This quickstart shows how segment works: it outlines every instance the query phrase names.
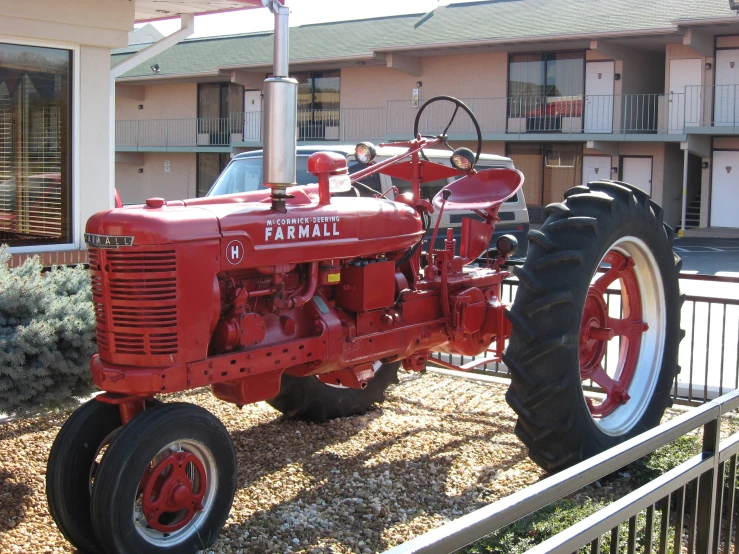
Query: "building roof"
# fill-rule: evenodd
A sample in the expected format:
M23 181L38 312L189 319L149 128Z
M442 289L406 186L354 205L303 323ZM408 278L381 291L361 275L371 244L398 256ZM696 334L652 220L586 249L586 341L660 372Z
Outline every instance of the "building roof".
M517 41L528 38L565 38L569 36L647 34L654 32L675 31L682 20L737 18L726 0L489 0L478 2L458 3L440 7L428 13L300 26L291 28L290 61L331 60L372 57L374 53L428 46L440 47L474 43ZM157 77L217 73L218 68L269 65L272 59L272 32L185 40L124 75L122 79L152 76L150 66L155 63L161 68ZM130 48L115 50L112 57L113 66L134 52Z
M186 14L199 14L223 12L249 8L262 8L262 0L136 0L135 5L135 21L150 21L160 19L164 19ZM283 5L285 0L279 0Z

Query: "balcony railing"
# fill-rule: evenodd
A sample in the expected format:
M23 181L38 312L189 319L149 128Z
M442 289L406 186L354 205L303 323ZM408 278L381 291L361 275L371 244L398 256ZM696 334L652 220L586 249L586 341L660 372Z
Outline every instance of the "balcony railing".
M712 127L723 132L732 133L739 133L739 85L735 84L723 85L687 86L685 94L685 127Z
M497 136L513 138L528 134L578 135L681 134L698 127L711 127L726 133L739 133L739 85L687 87L684 93L656 94L586 95L564 97L543 97L471 98L463 99L477 117L483 134L493 139ZM262 114L258 112L231 113L228 118L206 118L116 121L116 146L122 149L231 147L235 145L260 145L262 137ZM361 140L381 141L387 138L409 137L419 109L409 101L387 101L383 108L350 108L319 110L299 110L297 123L298 139L302 141L354 142ZM440 101L426 109L419 124L419 133L434 136L444 130L452 115L455 105ZM474 138L474 128L469 117L459 112L448 132L454 138Z
M228 118L206 118L139 120L116 120L116 148L161 148L228 147L241 144L259 144L262 139L262 114L258 112L231 113ZM299 110L297 128L299 141L341 141L382 140L385 135L385 108L360 108L362 109Z
M682 132L681 120L664 94L626 94L622 95L583 95L564 97L543 97L535 96L496 98L469 98L463 100L476 115L483 134L506 134L541 133L572 134L659 133ZM437 134L445 128L455 108L451 103L439 102L428 107L420 121L419 130L422 134ZM413 126L417 110L408 101L390 101L388 105L388 134L405 132ZM450 134L471 135L474 131L471 120L466 115L458 115L450 129ZM679 107L684 107L683 95L676 95Z

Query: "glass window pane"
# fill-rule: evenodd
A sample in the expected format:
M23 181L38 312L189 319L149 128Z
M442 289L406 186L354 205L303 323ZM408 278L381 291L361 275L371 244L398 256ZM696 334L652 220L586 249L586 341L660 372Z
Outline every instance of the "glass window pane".
M580 52L567 52L563 53L549 54L547 62L547 72L546 95L557 97L569 97L582 95L584 92L584 54Z
M236 159L223 171L207 194L207 196L214 196L254 191L265 188L262 184L263 158L259 157ZM296 179L297 185L301 186L318 182L316 178L307 171L308 156L297 156ZM213 154L199 154L199 156L217 156ZM199 176L203 164L199 161Z
M315 74L314 84L315 88L314 93L314 109L338 109L340 98L340 71L324 71Z
M421 184L421 198L431 200L439 193L442 188L448 184L448 179L443 179L441 180L432 181ZM391 177L391 181L392 185L398 188L401 194L412 192L412 184L408 181L394 177Z
M297 73L291 76L298 81L298 110L307 110L312 108L313 100L313 80L310 73Z
M509 96L514 98L521 97L542 96L544 93L544 74L545 62L542 54L519 54L510 56L509 73Z
M202 118L216 118L220 117L221 98L221 83L210 83L208 84L199 84L198 91L198 116Z
M379 172L363 178L360 185L355 185L355 187L359 192L361 197L374 197L374 192L382 194L382 189ZM349 174L352 174L362 170L369 166L356 160L348 160L348 168ZM372 189L372 191L362 186L362 184Z
M0 44L0 242L14 246L63 243L71 242L70 118L71 114L71 52L67 50L5 44Z
M196 195L199 197L206 195L216 180L229 163L230 159L230 155L226 153L197 153Z
M262 187L262 158L246 158L233 161L220 176L216 173L217 179L206 196L217 196L221 195L255 191ZM198 171L200 179L201 171L204 179L217 167L212 164L217 163L218 154L200 154ZM206 185L207 181L203 180L202 186ZM200 191L201 182L197 184Z

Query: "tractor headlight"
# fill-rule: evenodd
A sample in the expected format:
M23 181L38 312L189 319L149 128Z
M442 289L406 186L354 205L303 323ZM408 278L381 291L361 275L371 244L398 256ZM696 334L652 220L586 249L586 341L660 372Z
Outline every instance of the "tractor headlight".
M459 148L453 151L451 158L451 162L454 167L460 171L469 172L474 168L475 160L475 155L469 148Z
M368 164L374 160L376 156L376 150L375 146L371 143L367 142L362 142L357 145L355 151L355 156L358 162L365 164Z

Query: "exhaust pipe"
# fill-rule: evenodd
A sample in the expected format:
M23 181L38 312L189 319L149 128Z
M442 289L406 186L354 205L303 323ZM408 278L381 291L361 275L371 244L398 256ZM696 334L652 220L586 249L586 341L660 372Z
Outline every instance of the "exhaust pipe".
M271 189L272 208L281 213L286 213L286 189L296 184L297 126L297 101L298 81L289 77L289 8L280 4L277 0L261 0L274 14L274 45L273 76L265 80L264 85L265 103L264 107L265 115L263 139L264 148L263 161L263 185Z

